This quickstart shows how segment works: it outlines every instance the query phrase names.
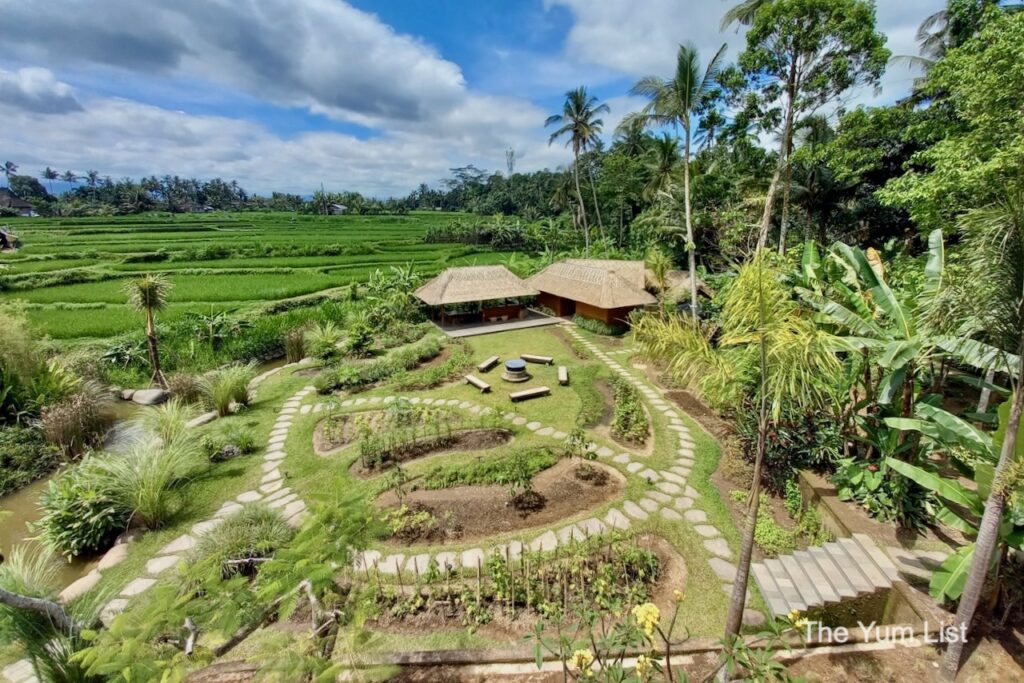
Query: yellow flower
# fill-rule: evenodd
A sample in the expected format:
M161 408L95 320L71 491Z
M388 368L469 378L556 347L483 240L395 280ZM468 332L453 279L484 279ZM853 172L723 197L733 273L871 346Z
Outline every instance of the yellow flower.
M788 617L791 622L795 623L800 617L800 611L794 609L789 612Z
M589 649L581 649L573 652L573 653L570 659L570 664L572 668L578 671L583 671L589 669L594 660L594 656Z
M648 637L652 636L655 628L658 624L660 620L660 611L658 607L652 603L648 602L640 605L635 606L632 610L632 614L636 618L638 626L643 630Z
M635 669L637 676L645 680L647 676L651 671L653 666L652 660L645 655L640 655L637 659Z
M809 623L807 619L801 618L796 620L793 625L799 632L805 629Z
M684 593L676 588L673 592L674 599L678 602L682 602L686 597Z

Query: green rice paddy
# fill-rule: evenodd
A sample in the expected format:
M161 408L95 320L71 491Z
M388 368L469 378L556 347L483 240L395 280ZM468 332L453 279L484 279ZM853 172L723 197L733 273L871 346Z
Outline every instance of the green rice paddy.
M28 316L41 332L60 339L105 338L138 327L138 316L127 307L122 289L125 279L147 272L164 272L173 284L168 310L162 315L168 322L189 311L207 314L311 294L366 280L375 270L408 264L429 275L451 265L499 263L503 255L460 244L425 244L422 238L429 227L447 224L460 215L440 212L416 212L402 216L319 216L256 212L39 219L11 219L10 226L23 241L18 252L0 255L0 302L23 301Z

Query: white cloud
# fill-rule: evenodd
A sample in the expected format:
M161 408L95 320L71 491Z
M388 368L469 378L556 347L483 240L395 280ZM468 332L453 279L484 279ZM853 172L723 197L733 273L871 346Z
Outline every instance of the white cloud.
M43 68L23 68L13 72L0 69L0 100L9 106L38 114L53 114L81 110L81 105L76 99L70 86L57 80L50 70Z

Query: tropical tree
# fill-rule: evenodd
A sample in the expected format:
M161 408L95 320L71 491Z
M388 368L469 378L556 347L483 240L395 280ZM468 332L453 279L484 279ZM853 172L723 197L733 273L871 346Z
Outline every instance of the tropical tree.
M89 169L86 173L85 179L88 186L92 189L93 199L95 202L97 194L97 188L99 181L99 171Z
M573 176L578 203L579 221L585 236L586 254L590 249L590 237L585 206L582 194L579 175L580 155L596 138L603 126L603 120L597 117L602 113L611 111L606 104L599 104L597 98L589 95L585 86L581 86L573 90L567 92L562 112L548 117L544 127L555 125L560 127L550 135L549 144L564 136L568 136L566 146L571 147L574 157Z
M768 4L774 0L741 0L739 3L732 7L724 14L720 24L721 31L724 31L733 24L737 24L743 26L748 26L752 23L757 11L763 6Z
M702 71L698 50L691 42L679 46L674 74L667 80L654 75L641 78L631 89L631 94L642 96L650 100L637 116L649 125L670 125L677 130L683 128L683 179L684 211L689 269L692 277L696 277L696 249L692 222L690 165L694 118L701 109L707 107L716 90L716 81L727 46L723 44ZM697 288L691 288L691 312L695 321L697 316Z
M67 170L62 174L61 179L65 182L70 184L74 184L78 182L78 177L72 170Z
M5 161L0 171L3 172L6 177L8 186L10 186L11 176L17 173L18 167L16 164L10 161Z
M137 311L145 313L146 323L145 329L147 340L150 363L153 371L152 379L158 383L161 387L166 388L166 380L161 370L155 323L155 313L164 310L167 304L168 295L172 285L162 274L147 274L141 277L131 280L126 283L124 288L127 295L129 304Z
M663 251L656 248L651 248L648 253L645 262L646 267L651 271L658 291L660 314L664 315L666 308L666 298L669 287L668 284L668 275L672 267L672 259Z
M667 190L673 181L673 176L677 170L681 159L678 139L667 134L651 139L646 155L645 164L648 176L648 181L644 188L644 197L652 201L659 193Z
M757 121L764 130L777 130L780 141L778 161L769 186L761 219L758 246L766 246L779 184L783 185L779 250L784 253L788 221L791 160L795 122L835 99L853 86L877 84L889 57L884 36L875 30L874 4L864 0L772 0L761 4L751 13L746 48L739 58L739 65L746 82L746 91L741 100L745 106L743 117Z
M48 181L49 191L52 196L53 193L53 187L52 182L60 177L58 172L50 167L48 165L41 174L42 178Z

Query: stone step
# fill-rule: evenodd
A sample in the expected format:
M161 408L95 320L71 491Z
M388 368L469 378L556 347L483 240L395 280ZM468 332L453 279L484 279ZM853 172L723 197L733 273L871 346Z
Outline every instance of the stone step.
M886 577L875 563L870 558L857 541L851 538L840 538L837 541L854 561L859 569L869 581L874 589L886 588L890 587L892 582Z
M767 567L762 563L753 563L751 567L754 577L762 596L765 600L773 616L779 616L787 614L792 608L791 608L782 591L776 583Z
M839 595L820 569L812 556L805 551L797 551L793 553L794 559L807 576L824 603L835 603L840 601Z
M831 556L822 547L811 547L806 551L816 564L840 598L846 598L855 597L858 592L850 583L843 573L831 558Z
M805 611L808 607L779 560L775 559L766 559L764 563L791 609L795 609L799 611Z
M785 571L789 576L804 602L808 607L817 606L824 604L824 599L818 593L815 587L808 576L804 573L799 563L793 555L784 555L777 558Z
M870 581L858 570L855 560L850 557L842 546L834 542L832 543L826 543L823 547L833 561L840 569L845 577L858 594L872 592L874 587Z
M871 538L864 534L860 533L854 533L853 537L865 552L879 568L890 581L896 581L900 580L899 572L893 561L889 557Z

